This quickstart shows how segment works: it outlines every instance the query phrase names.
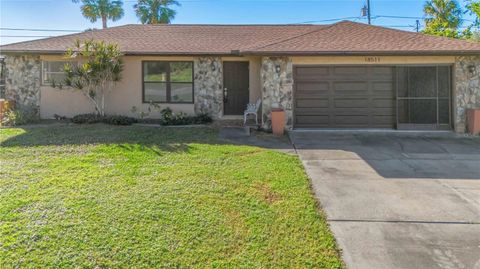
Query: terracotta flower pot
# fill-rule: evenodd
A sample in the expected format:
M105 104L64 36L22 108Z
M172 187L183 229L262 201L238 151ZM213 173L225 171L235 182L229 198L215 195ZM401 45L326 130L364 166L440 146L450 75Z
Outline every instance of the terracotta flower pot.
M474 135L480 134L480 108L478 109L468 109L467 112L467 125L469 133L473 134Z
M271 117L272 127L273 134L278 135L282 135L284 134L285 124L285 111L282 109L272 109L271 113Z

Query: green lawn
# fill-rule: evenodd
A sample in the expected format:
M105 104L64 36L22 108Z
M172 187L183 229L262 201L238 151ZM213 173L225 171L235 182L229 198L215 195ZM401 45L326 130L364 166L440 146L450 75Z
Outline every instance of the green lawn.
M184 128L118 127L103 125L89 125L77 126L54 125L47 127L0 129L0 268L205 268L343 268L334 240L312 196L307 178L297 157L256 147L232 145L220 142L214 129Z

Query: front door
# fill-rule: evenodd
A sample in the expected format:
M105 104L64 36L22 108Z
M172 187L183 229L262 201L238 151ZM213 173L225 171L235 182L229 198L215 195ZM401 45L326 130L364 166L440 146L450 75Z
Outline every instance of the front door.
M223 80L224 90L224 115L242 115L249 101L249 62L223 62L223 73L224 82Z

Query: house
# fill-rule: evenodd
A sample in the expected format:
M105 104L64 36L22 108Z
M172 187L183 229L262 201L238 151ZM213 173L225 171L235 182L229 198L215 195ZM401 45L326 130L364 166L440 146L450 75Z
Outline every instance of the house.
M269 115L272 108L281 107L287 112L286 128L386 128L409 129L453 129L462 133L465 129L465 109L480 106L480 43L431 36L346 21L329 25L129 25L1 46L0 53L6 56L6 96L16 98L19 105L38 108L41 118L51 118L55 114L69 116L94 111L87 100L76 91L52 88L49 84L51 78L60 79L63 75L60 69L64 61L63 53L77 40L95 39L118 44L124 54L125 69L122 80L107 97L105 111L109 114L132 115L131 107L146 109L150 102L157 102L162 106L191 114L205 112L217 119L237 117L242 114L247 103L262 98L262 122L265 129L270 127Z

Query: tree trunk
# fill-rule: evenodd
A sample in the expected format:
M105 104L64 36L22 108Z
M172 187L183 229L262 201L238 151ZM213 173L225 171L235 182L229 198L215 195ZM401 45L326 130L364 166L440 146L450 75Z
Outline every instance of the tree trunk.
M106 29L107 27L107 17L106 16L102 16L102 23L103 29Z
M102 110L101 115L104 116L105 116L105 97L103 92L102 90L101 104L101 108Z

